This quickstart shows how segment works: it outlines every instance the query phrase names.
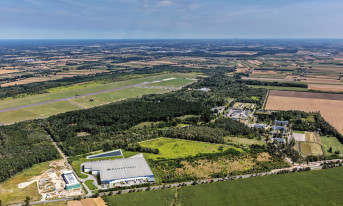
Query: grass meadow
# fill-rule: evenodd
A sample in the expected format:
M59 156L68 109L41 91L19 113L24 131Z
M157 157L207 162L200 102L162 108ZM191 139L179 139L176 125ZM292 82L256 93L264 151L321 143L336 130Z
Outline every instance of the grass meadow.
M22 202L23 203L26 197L26 196L30 196L33 201L41 200L40 199L40 195L39 195L36 182L35 182L24 188L20 189L18 188L18 184L29 181L32 177L37 176L44 172L46 170L50 168L49 166L50 162L46 162L38 164L37 164L32 167L21 172L17 174L13 177L9 179L4 182L0 183L0 199L4 205L8 205Z
M0 122L1 124L5 124L17 122L44 117L46 117L74 110L82 109L81 108L67 101L60 101L62 102L57 102L41 105L26 108L9 111L0 113Z
M166 81L160 82L149 84L147 85L150 86L155 86L172 87L181 87L185 85L196 81L194 80L180 78L176 78L178 79L174 79Z
M143 155L148 159L159 159L164 158L166 159L191 156L194 156L201 153L208 153L219 152L219 147L225 147L222 149L226 150L229 148L236 148L224 145L216 144L201 142L185 140L168 138L160 138L158 139L140 143L141 146L159 149L160 154L153 154L147 153Z

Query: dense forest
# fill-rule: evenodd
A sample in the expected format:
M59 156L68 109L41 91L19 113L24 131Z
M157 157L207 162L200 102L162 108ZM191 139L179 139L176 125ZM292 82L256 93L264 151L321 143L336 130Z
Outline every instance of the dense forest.
M24 122L17 124L8 126L4 126L0 127L0 182L1 182L11 177L17 173L27 168L32 166L37 163L43 162L55 159L59 157L58 151L56 150L48 136L44 130L38 122Z

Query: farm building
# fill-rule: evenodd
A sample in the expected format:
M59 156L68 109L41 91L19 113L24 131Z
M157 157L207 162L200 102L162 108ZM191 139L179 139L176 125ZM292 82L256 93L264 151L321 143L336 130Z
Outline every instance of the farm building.
M284 121L274 120L274 124L279 125L288 125L289 122L288 121Z
M153 182L155 181L154 176L151 170L144 157L138 157L134 158L127 158L112 160L107 160L87 162L83 164L84 172L90 172L93 174L98 175L99 173L101 184L116 184L120 182L131 181L136 181Z
M66 184L65 187L66 191L67 190L78 188L82 187L81 186L81 185L76 179L72 171L68 170L69 171L64 171L62 174L62 176Z

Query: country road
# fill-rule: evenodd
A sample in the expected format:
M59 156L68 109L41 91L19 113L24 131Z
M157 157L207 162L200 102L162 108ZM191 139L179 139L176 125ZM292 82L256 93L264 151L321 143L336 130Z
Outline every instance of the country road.
M131 85L126 86L112 89L105 90L103 91L95 92L79 95L63 98L47 101L31 104L21 106L10 108L0 110L0 113L20 109L36 106L52 103L64 101L69 101L69 100L81 97L83 97L95 95L109 92L121 90L135 87L139 87L145 85L158 82L167 81L170 79L164 79L162 80L150 82L145 82L137 84Z
M207 183L211 181L216 182L225 181L229 181L239 179L244 179L259 176L275 175L279 171L286 170L291 171L295 168L302 168L308 167L312 170L318 170L322 169L321 163L328 162L334 162L339 161L343 162L341 159L335 159L333 160L328 160L324 161L312 162L308 164L304 164L296 166L289 167L287 168L275 169L271 171L267 172L248 174L242 175L238 175L233 177L219 178L214 178L210 180L208 179L195 181L197 183L195 184ZM152 186L151 189L161 189L171 187L178 187L183 184L186 185L193 185L194 181L186 181L188 182L183 182L167 184L163 185ZM39 201L35 202L31 202L30 205L44 204L49 203L55 202L72 200L73 198L68 197L68 198L59 199L51 200ZM129 193L129 191L134 189L126 189L125 189L121 191L121 194ZM139 190L138 189L143 191L147 190L147 187L139 187L134 190ZM110 193L108 192L103 192L99 194L100 196L107 195ZM82 198L92 197L91 193L87 194L89 195L82 196ZM116 191L113 191L113 194L117 194L120 192ZM21 206L21 204L17 204L15 205L10 205L13 206Z

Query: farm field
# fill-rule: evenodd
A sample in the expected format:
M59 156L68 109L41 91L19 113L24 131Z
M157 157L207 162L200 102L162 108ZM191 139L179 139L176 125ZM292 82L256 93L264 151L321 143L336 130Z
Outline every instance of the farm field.
M343 85L332 85L316 84L309 84L308 86L310 90L328 91L338 92L342 92L343 90Z
M3 124L7 124L17 122L44 117L46 117L57 114L65 112L74 110L81 109L80 107L75 105L70 102L66 101L60 101L62 102L58 102L41 105L26 108L9 111L0 113L0 123Z
M256 88L262 88L270 90L276 90L291 91L308 91L308 89L307 88L295 87L289 87L273 86L267 86L253 85L249 85L249 87Z
M194 156L200 153L206 153L219 152L219 147L224 147L224 151L230 147L225 145L214 144L202 142L193 141L177 139L167 138L160 138L158 139L144 142L140 143L141 146L155 148L159 149L160 154L153 154L147 153L143 155L148 159L174 158L192 156Z
M40 200L40 196L38 192L37 185L35 182L26 187L22 189L18 188L18 184L29 181L31 178L41 174L46 170L50 168L49 167L50 162L45 162L43 163L37 164L32 167L21 172L16 175L10 179L4 182L0 183L0 200L2 200L4 205L5 204L14 204L20 202L24 202L26 196L30 196L32 200L36 201Z
M204 184L192 186L182 187L178 189L169 189L149 191L112 196L106 198L106 202L111 206L119 204L126 205L153 205L157 202L161 202L159 205L185 205L259 205L306 205L339 205L343 203L342 193L343 175L342 177L343 167L323 170L277 175L258 177L246 179L240 179L233 181L221 182L217 182L210 184Z
M278 91L272 90L269 95L266 107L267 110L285 110L283 111L292 110L299 110L307 112L320 112L324 119L337 129L343 135L343 116L338 114L343 114L343 95L339 94L315 93L302 92L282 91Z
M140 97L146 94L151 94L160 92L165 91L164 89L152 88L146 88L132 87L134 88L129 88L121 90L114 91L100 94L89 96L76 98L69 101L71 101L85 108L89 108L91 107L98 106L109 103L125 99L130 98ZM91 98L94 101L90 101Z
M155 190L143 192L118 195L107 197L103 198L109 206L120 205L133 205L160 206L171 206L174 201L176 190L174 189L166 189L162 190Z

